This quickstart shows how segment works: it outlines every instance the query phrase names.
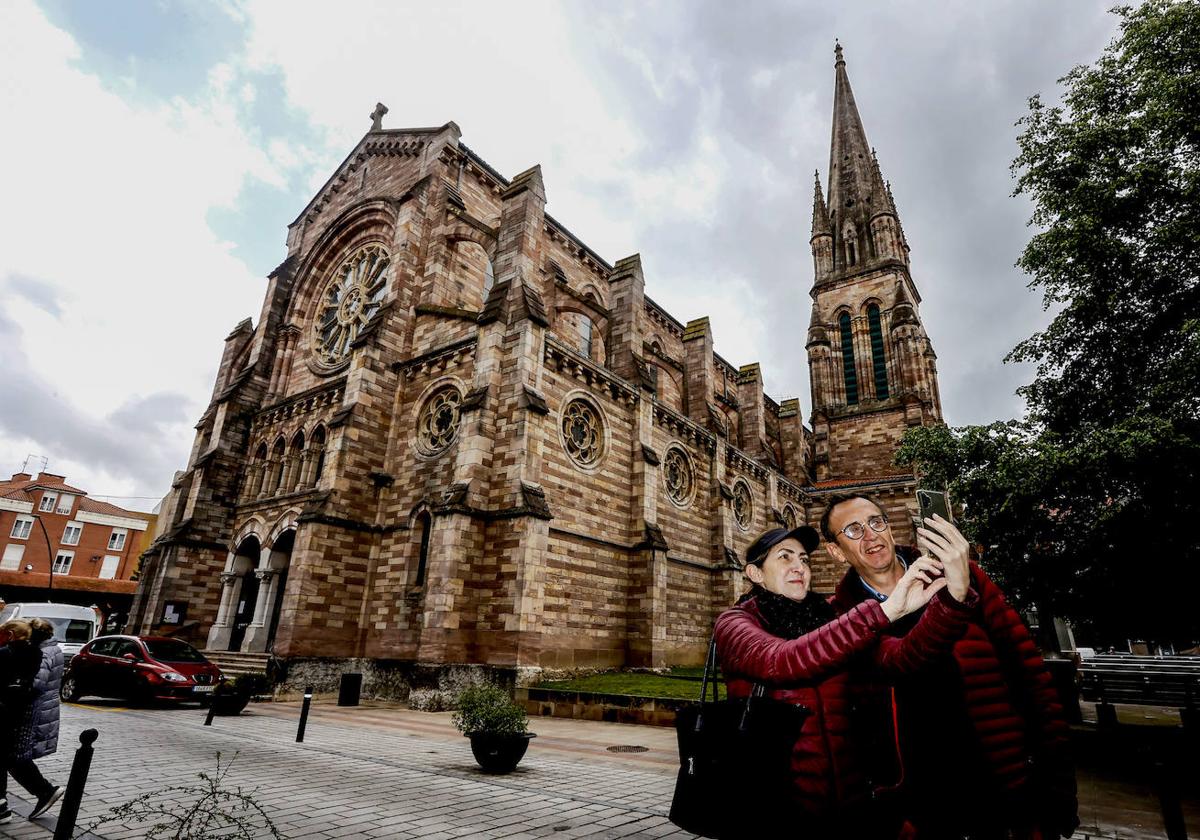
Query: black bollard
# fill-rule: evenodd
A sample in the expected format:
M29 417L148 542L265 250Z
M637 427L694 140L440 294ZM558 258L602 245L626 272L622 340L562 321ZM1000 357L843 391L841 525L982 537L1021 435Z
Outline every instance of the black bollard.
M1100 699L1096 706L1098 730L1108 732L1116 731L1118 723L1115 706L1107 701L1103 678L1097 675L1097 685Z
M303 742L305 733L306 725L314 689L312 686L307 686L305 690L299 723L296 738L297 743Z
M75 832L75 827L94 752L92 744L98 739L98 731L94 729L86 729L79 735L81 745L76 752L54 832L53 840L71 840Z
M1187 840L1188 835L1182 807L1178 768L1172 767L1170 762L1163 759L1154 760L1155 785L1158 794L1164 826L1168 840Z
M215 703L215 697L210 699L204 724L204 726L210 726L212 725L215 713L216 701Z

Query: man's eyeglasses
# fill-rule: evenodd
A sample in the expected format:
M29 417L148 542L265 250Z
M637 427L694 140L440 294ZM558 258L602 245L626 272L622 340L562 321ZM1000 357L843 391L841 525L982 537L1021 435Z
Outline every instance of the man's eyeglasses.
M889 523L885 515L876 515L868 518L865 526L860 522L855 521L849 524L837 533L843 534L848 538L852 540L858 540L863 538L866 532L866 527L870 527L874 532L882 532L887 529Z

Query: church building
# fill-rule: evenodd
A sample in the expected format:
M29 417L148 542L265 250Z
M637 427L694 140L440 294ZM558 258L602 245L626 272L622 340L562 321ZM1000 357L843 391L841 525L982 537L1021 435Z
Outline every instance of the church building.
M922 324L904 230L859 116L838 47L827 202L817 181L810 240L815 272L807 344L813 410L806 426L797 398L776 402L765 394L759 364L734 365L717 353L707 317L681 322L651 299L639 255L608 261L546 210L546 190L539 166L506 178L462 142L458 125L388 130L378 105L370 129L287 231L287 258L270 274L259 318L242 320L226 337L211 402L197 423L194 446L163 507L161 534L145 554L129 631L158 632L169 605L187 604L185 634L201 647L282 662L288 685L331 689L342 672L362 672L368 694L403 697L419 674L482 666L523 681L542 671L701 663L713 620L742 590L741 558L747 545L766 528L815 521L829 492L859 487L883 500L900 540L911 540L914 480L892 464L896 445L908 427L941 422L935 356ZM830 590L842 571L821 555L815 567L815 587Z

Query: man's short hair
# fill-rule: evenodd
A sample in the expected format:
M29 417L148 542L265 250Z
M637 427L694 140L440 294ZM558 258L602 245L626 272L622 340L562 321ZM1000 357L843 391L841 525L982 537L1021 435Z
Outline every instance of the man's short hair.
M839 505L857 499L863 499L874 505L883 514L884 509L881 503L874 497L865 493L851 492L850 493L836 494L829 497L819 523L819 529L823 537L828 542L833 544L836 540L836 534L831 531L830 521L833 510Z

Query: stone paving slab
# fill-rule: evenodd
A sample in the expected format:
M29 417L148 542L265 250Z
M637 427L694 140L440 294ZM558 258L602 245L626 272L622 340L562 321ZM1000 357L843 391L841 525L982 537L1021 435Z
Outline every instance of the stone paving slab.
M218 751L224 761L235 756L227 781L251 790L290 840L360 837L371 838L678 838L694 836L676 829L666 818L677 765L673 729L542 718L530 722L539 736L514 774L487 776L476 767L465 739L450 727L449 715L423 713L375 705L348 709L315 704L304 744L294 743L299 704L254 704L243 716L216 719L213 727L203 727L204 713L193 708L131 709L99 704L64 706L61 753L40 762L49 779L65 782L80 730L96 727L101 732L80 825L110 808L149 790L196 782L196 772L215 770ZM1145 840L1164 836L1152 792L1126 779L1081 778L1083 830L1075 836ZM52 820L29 823L20 817L0 828L0 836L29 840L47 840ZM106 840L143 836L143 828L109 824L96 832ZM613 754L606 748L618 745L643 746L645 752ZM28 813L28 805L10 785L10 796L19 814ZM1193 831L1200 830L1200 814L1190 802L1188 816Z

